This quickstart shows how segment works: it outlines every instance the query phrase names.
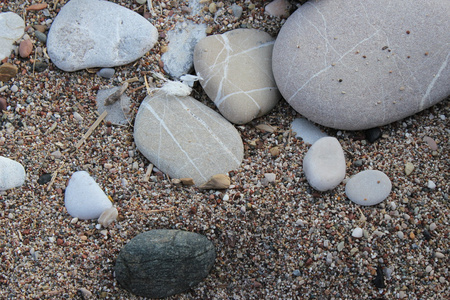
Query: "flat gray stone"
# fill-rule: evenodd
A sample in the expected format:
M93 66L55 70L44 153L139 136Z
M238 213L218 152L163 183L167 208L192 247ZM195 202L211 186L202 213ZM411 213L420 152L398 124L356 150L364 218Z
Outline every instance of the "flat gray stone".
M197 24L192 21L184 21L186 22L179 23L171 30L166 34L169 41L168 47L168 51L161 56L161 59L164 64L164 70L172 76L179 79L181 76L189 73L193 68L193 58L195 45L206 36L206 24Z
M345 0L325 1L310 1L301 6L284 24L277 38L273 53L273 71L278 86L283 96L294 109L310 120L328 127L349 130L361 130L384 125L414 114L446 98L450 93L450 30L450 0L433 0L425 2L411 0L399 1L382 0L378 1L367 1Z
M194 53L194 64L197 76L201 77L200 83L209 97L215 104L224 117L235 124L244 124L269 112L278 102L281 97L272 74L272 52L274 41L270 35L262 31L251 29L236 29L223 34L210 36L203 39L196 45Z
M387 175L380 171L376 170L367 170L358 173L349 179L347 183L345 188L345 192L347 196L351 201L360 205L369 206L378 204L384 200L388 197L391 191L392 185L390 180Z
M118 282L126 289L136 295L152 298L163 298L185 291L201 282L208 274L215 261L215 247L205 236L195 233L178 230L159 229L142 233L136 236L122 248L118 256L115 267L115 275Z
M108 1L98 0L70 0L60 11L51 26L47 40L48 54L54 64L59 68L65 71L74 71L86 68L101 67L112 67L130 63L138 59L151 49L157 40L158 34L156 28L143 17L136 13L122 6Z
M119 94L121 86L106 89L102 89L98 91L96 101L99 114L102 114L105 110L108 113L105 118L106 121L110 121L112 124L119 125L125 125L129 123L131 118L130 99L125 93Z
M23 165L18 162L2 156L0 156L0 191L11 189L23 185L25 181L26 175Z
M338 185L340 184L345 177L346 167L344 152L338 140L333 137L323 137L315 142L308 151L305 156L303 162L303 167L307 181L315 189L319 191L325 191L334 189Z
M18 40L23 36L25 27L25 23L23 19L18 15L12 12L7 12L3 13L0 13L0 61L7 57L9 57L13 48L13 43Z
M200 185L208 181L213 175L226 173L237 168L243 159L243 146L241 138L236 129L218 113L191 97L175 96L167 93L163 90L159 90L152 96L147 96L141 104L136 117L134 129L134 136L136 145L140 152L161 171L168 174L172 178L193 178L196 185Z
M313 144L318 140L321 138L325 137L328 135L323 132L314 124L308 120L303 118L297 118L291 123L291 128L297 138L301 137L303 141L308 144Z

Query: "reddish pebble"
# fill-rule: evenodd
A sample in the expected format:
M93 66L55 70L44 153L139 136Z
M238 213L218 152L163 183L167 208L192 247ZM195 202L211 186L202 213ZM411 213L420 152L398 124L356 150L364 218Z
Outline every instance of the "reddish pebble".
M34 10L36 11L41 10L47 8L47 3L42 3L38 4L35 4L30 6L26 8L27 11Z
M27 58L31 53L33 48L33 44L32 44L31 40L23 40L20 44L19 49L19 53L22 58Z
M437 143L430 137L426 136L423 139L424 142L428 142L427 143L432 150L435 151L438 149Z
M62 239L60 238L58 238L57 241L57 245L62 245L64 243Z
M6 111L7 107L7 102L5 98L0 98L0 112L2 111Z

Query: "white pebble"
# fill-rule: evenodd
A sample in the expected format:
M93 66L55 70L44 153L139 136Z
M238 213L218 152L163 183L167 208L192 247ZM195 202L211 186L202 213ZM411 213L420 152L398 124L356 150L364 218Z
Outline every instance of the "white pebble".
M435 252L435 257L438 258L444 258L444 254L440 252Z
M368 206L375 205L381 202L388 197L391 191L392 185L390 180L387 175L382 172L375 170L367 170L361 172L350 178L345 187L345 192L348 198L355 203L361 205Z
M112 203L103 191L91 176L85 171L79 171L72 174L65 192L65 206L68 212L72 217L76 217L80 219L96 219L106 210L112 206Z
M306 179L313 188L319 191L325 191L334 189L336 186L340 184L345 177L346 168L344 152L338 140L333 137L323 137L315 142L307 152L303 160L303 166Z
M77 112L74 112L73 115L74 119L80 122L83 121L83 117Z
M70 223L73 224L77 223L79 219L75 217L75 218L72 219Z
M18 162L2 156L0 156L0 191L11 189L23 185L25 181L26 175L23 165Z
M379 237L381 237L385 234L384 233L378 230L375 230L374 233L376 235Z
M402 231L398 231L397 234L398 238L403 239L404 237L404 235Z
M435 189L436 187L436 185L433 181L429 180L428 179L427 187L430 189Z
M406 293L404 291L400 291L398 294L398 298L401 299L405 298L406 297Z
M55 151L50 154L50 155L57 159L61 158L62 157L62 153L58 150Z
M426 268L426 272L429 273L432 271L432 268L429 264Z
M118 212L116 208L114 207L110 207L112 208L107 209L102 213L98 219L98 223L102 225L102 226L106 228L107 227L114 221L116 220L118 216Z
M18 87L16 85L12 85L14 86L11 86L10 90L12 91L10 92L16 93L18 91Z
M224 201L228 201L229 199L229 195L227 194L225 194L222 199Z
M363 236L363 232L362 228L358 227L356 227L352 232L352 236L356 238L361 238Z
M337 246L337 249L339 252L343 250L345 245L344 241L340 242Z
M436 222L435 224L434 222L430 224L430 230L433 231L437 228Z

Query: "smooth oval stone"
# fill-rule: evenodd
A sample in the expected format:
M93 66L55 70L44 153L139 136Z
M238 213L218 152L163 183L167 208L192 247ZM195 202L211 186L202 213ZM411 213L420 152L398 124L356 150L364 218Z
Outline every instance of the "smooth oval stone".
M204 38L195 46L194 55L194 65L197 75L201 78L199 82L209 97L215 104L223 116L230 121L237 124L244 124L269 112L278 102L281 97L272 75L272 52L274 41L270 35L262 31L251 29L238 29Z
M151 49L157 40L158 34L156 28L140 15L122 6L108 1L94 0L70 0L60 11L51 26L47 40L48 54L54 64L59 68L65 71L74 71L86 68L101 67L112 67L127 64L138 59Z
M26 175L23 165L18 162L2 156L0 156L0 191L11 189L23 185L25 181Z
M303 118L297 118L292 122L291 127L292 130L295 134L296 138L302 138L303 141L308 144L313 144L318 140L321 138L325 137L328 135L323 132L314 124L308 120Z
M76 171L71 177L65 191L65 206L69 214L73 217L84 220L91 219L98 219L104 211L112 207L112 203L107 196L91 176L85 171Z
M118 282L126 289L136 295L152 298L161 298L180 293L196 285L206 277L214 263L215 257L215 247L205 236L195 233L178 230L159 229L141 233L128 242L121 250L117 258L115 268L115 275Z
M97 73L98 76L109 79L113 77L115 73L115 69L113 68L101 68Z
M310 1L301 6L286 22L281 29L276 41L273 54L273 70L276 81L282 95L295 110L312 121L328 127L350 130L361 130L376 127L393 122L414 114L446 98L450 93L450 30L450 0L432 0L425 3L413 0L393 1L322 0L324 1Z
M391 191L392 185L390 180L387 175L380 171L376 170L367 170L359 173L350 178L347 183L345 189L346 194L349 199L354 202L361 205L368 206L375 205L381 202L387 198Z
M163 90L159 90L152 96L147 96L141 104L136 117L134 129L134 136L136 145L140 152L160 170L173 178L193 178L196 185L201 185L209 180L213 175L226 173L237 168L243 159L243 145L240 135L234 127L218 113L191 97L175 96L167 93Z
M315 189L319 191L326 191L334 188L341 183L345 176L346 168L344 152L338 140L333 137L323 137L316 141L307 152L303 160L303 168L307 179L310 185Z
M22 37L23 33L24 35L25 24L24 20L18 15L12 12L6 12L4 13L0 13L0 26L1 30L0 37L0 61L7 57L9 57L13 48L13 43Z

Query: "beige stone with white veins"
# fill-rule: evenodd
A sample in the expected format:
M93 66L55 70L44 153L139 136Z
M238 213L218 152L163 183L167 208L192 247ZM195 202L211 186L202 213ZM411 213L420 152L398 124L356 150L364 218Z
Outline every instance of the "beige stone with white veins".
M218 113L191 97L187 96L178 96L168 93L165 89L160 89L153 95L146 97L142 103L137 114L134 129L134 135L136 146L143 155L160 170L173 178L192 178L196 185L201 185L209 180L211 176L236 169L240 164L243 158L243 146L241 138L237 130Z
M269 112L278 102L281 97L272 74L272 52L274 41L270 35L262 31L250 29L236 29L223 34L210 36L203 39L196 45L194 52L194 64L197 75L202 78L200 83L207 94L215 104L224 117L235 124L244 124Z

